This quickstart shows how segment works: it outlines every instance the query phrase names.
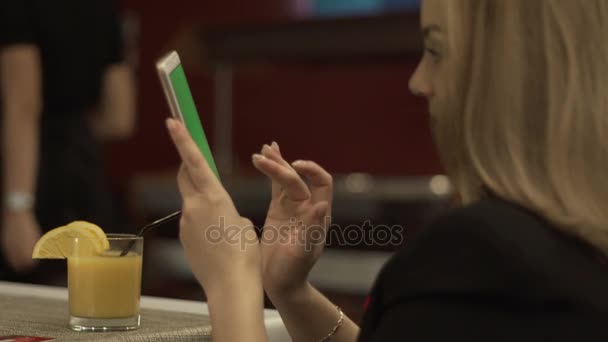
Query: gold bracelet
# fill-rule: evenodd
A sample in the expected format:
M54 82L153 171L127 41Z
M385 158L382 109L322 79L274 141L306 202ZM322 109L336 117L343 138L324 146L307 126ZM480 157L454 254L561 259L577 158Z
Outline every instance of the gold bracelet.
M340 307L336 305L336 308L339 313L339 318L336 324L328 335L322 338L319 342L326 342L330 340L335 334L342 324L344 319L344 314Z

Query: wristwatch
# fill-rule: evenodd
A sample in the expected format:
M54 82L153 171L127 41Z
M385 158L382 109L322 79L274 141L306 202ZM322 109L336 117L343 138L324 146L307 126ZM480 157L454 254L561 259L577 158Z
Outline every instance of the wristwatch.
M34 197L31 193L25 192L10 192L5 195L5 201L4 205L7 210L15 212L22 211L31 210L34 205Z

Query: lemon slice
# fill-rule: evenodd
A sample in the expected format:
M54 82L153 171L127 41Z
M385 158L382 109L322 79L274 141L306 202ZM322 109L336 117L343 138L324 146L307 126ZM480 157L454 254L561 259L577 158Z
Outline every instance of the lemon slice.
M65 226L59 227L49 231L40 238L36 244L32 254L32 258L37 259L63 259L78 256L88 256L99 255L109 248L109 242L105 234L101 228L91 223L83 221L75 221Z

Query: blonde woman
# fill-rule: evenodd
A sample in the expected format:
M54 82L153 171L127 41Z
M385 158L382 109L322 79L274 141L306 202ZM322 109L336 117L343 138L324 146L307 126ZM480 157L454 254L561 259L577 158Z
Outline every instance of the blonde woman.
M272 180L273 196L264 230L291 227L278 241L265 236L256 244L250 221L240 216L180 123L168 120L168 129L184 162L177 179L184 200L180 236L192 269L207 293L214 332L214 341L265 341L262 313L264 290L278 309L294 341L497 341L607 340L608 333L604 326L608 315L608 267L605 262L608 243L608 184L603 178L608 168L608 5L606 0L423 0L421 20L426 52L410 82L412 91L428 99L437 146L462 203L406 242L406 246L384 267L376 283L361 329L309 284L306 277L322 251L323 243L309 239L307 244L298 243L331 212L332 178L318 165L309 161L285 162L277 144L266 146L252 158L255 166ZM207 232L222 216L223 228L238 229L239 238L209 241ZM302 224L291 228L292 217ZM309 188L299 176L310 179Z

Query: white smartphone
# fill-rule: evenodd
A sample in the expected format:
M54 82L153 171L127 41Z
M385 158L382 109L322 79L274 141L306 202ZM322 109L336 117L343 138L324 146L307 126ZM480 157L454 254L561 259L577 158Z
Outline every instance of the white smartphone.
M173 117L182 121L197 145L206 159L209 165L219 179L219 174L213 157L192 96L181 61L177 52L172 51L157 62L156 66L163 90Z

